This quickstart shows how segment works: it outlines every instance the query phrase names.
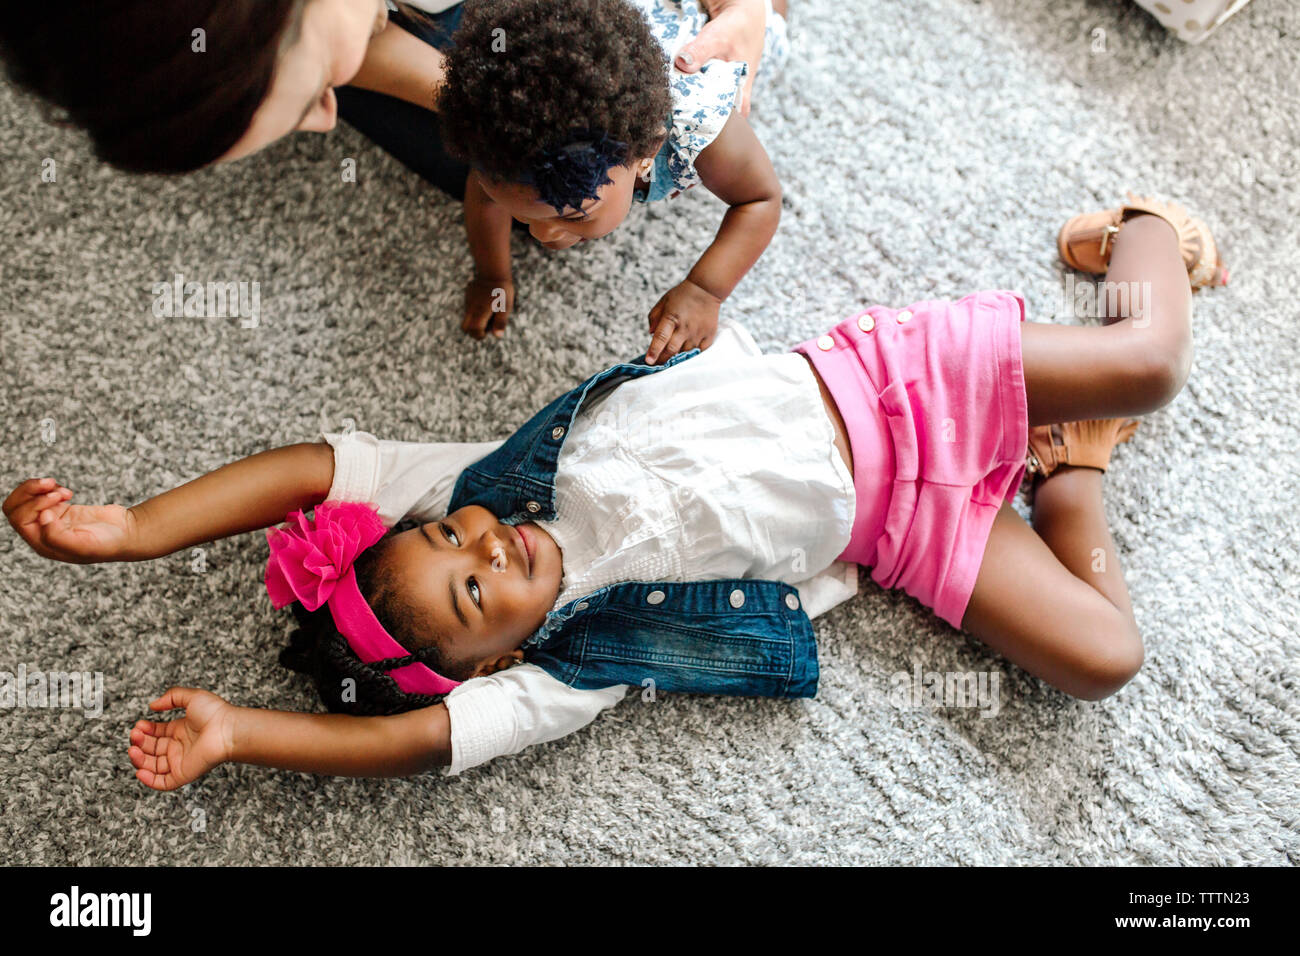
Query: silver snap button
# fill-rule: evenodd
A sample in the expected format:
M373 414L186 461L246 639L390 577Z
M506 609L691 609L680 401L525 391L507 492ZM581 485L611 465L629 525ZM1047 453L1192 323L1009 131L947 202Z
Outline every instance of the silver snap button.
M857 324L861 331L866 332L871 332L875 326L875 320L870 314L864 314L858 318Z
M576 611L581 611L586 610L589 606L588 602L582 601L577 604L575 608Z
M541 509L541 505L535 501L530 501L526 503L526 509L532 513L538 513Z
M565 433L565 428L562 426L557 426L552 429L551 437L556 440L560 439Z
M786 595L785 600L786 605L791 611L799 609L799 601L796 595L792 593Z
M903 310L897 314L896 319L899 324L902 324L907 322L913 318L913 313L908 310Z
M834 339L828 334L818 337L817 344L818 348L823 351L827 351L834 347Z
M729 601L732 607L738 609L744 605L745 601L745 596L743 591L739 589L734 589L729 596Z
M660 590L654 590L647 595L646 599L648 604L653 605L660 605L665 599L665 593Z

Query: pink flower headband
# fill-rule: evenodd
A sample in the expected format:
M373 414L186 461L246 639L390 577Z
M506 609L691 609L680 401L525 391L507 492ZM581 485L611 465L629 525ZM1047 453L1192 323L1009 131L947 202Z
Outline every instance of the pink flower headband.
M286 526L267 530L270 553L265 574L266 589L277 610L297 601L311 612L327 603L336 626L356 654L365 663L411 656L409 652L383 628L358 588L353 565L359 555L383 537L387 530L372 507L355 503L325 502L315 506L311 522L298 510L286 516ZM460 683L439 675L424 663L414 662L386 671L404 692L444 696Z

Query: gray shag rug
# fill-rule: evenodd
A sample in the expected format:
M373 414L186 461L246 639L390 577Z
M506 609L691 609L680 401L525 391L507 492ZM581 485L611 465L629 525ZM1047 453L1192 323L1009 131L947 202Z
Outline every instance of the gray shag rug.
M822 675L818 697L796 702L676 696L628 700L577 735L454 777L347 781L231 765L174 794L151 793L132 778L127 733L151 697L175 682L209 688L242 705L315 710L307 682L277 665L289 617L270 608L260 582L266 547L256 534L146 564L76 567L41 561L7 529L0 537L0 669L101 671L105 710L94 720L73 709L0 711L0 843L10 864L762 863L773 864L1295 864L1300 737L1297 679L1300 509L1297 451L1300 207L1300 6L1257 0L1200 48L1183 45L1127 1L794 0L790 70L761 91L753 119L784 181L786 206L777 238L725 307L769 350L789 346L862 307L999 287L1025 291L1033 319L1051 319L1067 277L1053 240L1066 215L1115 204L1126 188L1186 199L1216 230L1234 273L1231 286L1196 296L1196 363L1187 389L1119 451L1106 488L1109 512L1149 654L1142 674L1110 701L1075 702L867 580L863 595L818 621ZM87 502L135 502L235 458L347 425L410 441L501 438L553 395L645 346L645 312L690 266L717 226L722 206L701 190L634 215L610 238L558 256L517 239L519 310L503 343L474 343L457 330L462 284L470 265L459 210L350 129L283 142L248 161L183 179L129 178L95 164L79 135L48 125L28 99L0 85L0 380L2 483L52 473ZM260 282L260 321L155 317L153 286L180 273L188 280ZM895 706L892 675L917 669L1001 674L1000 711ZM356 159L357 182L340 181L346 158Z

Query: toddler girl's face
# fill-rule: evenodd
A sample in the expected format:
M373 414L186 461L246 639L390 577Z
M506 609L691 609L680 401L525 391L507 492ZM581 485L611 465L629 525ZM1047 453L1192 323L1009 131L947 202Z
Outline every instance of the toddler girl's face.
M438 520L392 537L386 560L401 584L404 599L415 622L435 635L453 677L464 679L497 671L523 656L518 647L541 626L559 594L562 577L562 555L554 539L537 524L505 525L485 508L469 505Z
M606 172L612 182L600 188L596 198L586 200L580 212L570 207L561 216L554 207L540 200L537 190L525 184L484 181L483 188L490 198L508 211L513 218L529 226L531 234L548 249L559 250L570 248L579 242L602 237L616 229L626 217L632 202L638 176L632 167L620 165L611 168Z

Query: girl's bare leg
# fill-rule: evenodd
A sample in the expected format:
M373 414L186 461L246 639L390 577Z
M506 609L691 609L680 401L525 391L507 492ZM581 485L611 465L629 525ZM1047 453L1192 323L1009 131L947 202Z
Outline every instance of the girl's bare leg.
M1101 473L1093 469L1062 467L1039 485L1032 528L1006 503L998 514L986 545L985 555L961 626L1014 663L1072 696L1094 700L1110 695L1124 685L1142 666L1144 652L1101 503Z
M1007 504L998 512L962 626L1018 665L1074 696L1095 700L1115 692L1137 672L1143 661L1142 643L1104 512L1101 471L1063 466L1037 484L1032 529ZM1021 329L1030 425L1072 420L1137 415L1167 403L1183 386L1191 361L1190 287L1173 228L1155 216L1137 216L1116 236L1107 283L1138 283L1138 301L1123 301L1103 329L1026 324Z
M1028 323L1022 325L1022 348L1030 425L1144 414L1166 404L1181 390L1190 368L1192 348L1190 284L1172 226L1156 216L1142 215L1129 220L1115 238L1110 267L1105 278L1107 289L1128 290L1134 283L1140 292L1133 303L1121 295L1117 314L1107 315L1104 328Z

